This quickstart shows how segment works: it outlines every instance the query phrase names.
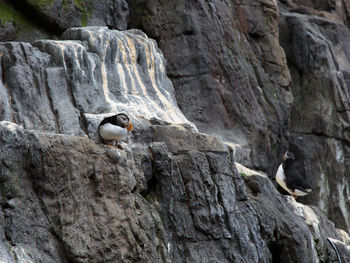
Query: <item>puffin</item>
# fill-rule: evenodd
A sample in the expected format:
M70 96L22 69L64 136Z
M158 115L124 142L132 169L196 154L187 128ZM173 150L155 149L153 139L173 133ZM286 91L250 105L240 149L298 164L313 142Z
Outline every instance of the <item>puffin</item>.
M127 132L131 132L133 128L133 126L128 116L124 113L120 113L118 114L104 118L101 122L98 127L98 130L99 134L106 144L109 145L108 142L110 141L114 141L118 142L119 141L129 133Z
M295 158L293 152L287 151L283 157L283 161L280 165L277 171L276 176L276 180L279 185L289 193L296 199L299 196L305 196L313 190L309 184L301 174L295 167Z

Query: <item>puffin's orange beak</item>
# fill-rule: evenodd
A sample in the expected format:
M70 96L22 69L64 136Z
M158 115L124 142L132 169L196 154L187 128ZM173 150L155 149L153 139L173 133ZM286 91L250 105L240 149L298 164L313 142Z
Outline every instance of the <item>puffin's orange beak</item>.
M129 123L129 124L127 128L128 131L131 132L133 128L133 126L130 120Z

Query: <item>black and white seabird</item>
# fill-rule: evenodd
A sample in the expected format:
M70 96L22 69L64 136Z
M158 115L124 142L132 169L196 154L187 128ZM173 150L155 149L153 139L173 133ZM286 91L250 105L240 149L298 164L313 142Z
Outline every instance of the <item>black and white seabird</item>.
M287 151L283 157L283 161L279 167L276 174L276 180L279 185L288 192L295 198L299 196L304 196L308 194L308 193L312 191L311 187L299 171L295 168L294 163L295 160L294 155L292 152Z
M127 135L127 133L132 131L133 127L133 126L128 116L125 113L121 113L119 114L104 118L99 125L98 128L99 133L101 137L106 143L109 141L120 141L123 137Z

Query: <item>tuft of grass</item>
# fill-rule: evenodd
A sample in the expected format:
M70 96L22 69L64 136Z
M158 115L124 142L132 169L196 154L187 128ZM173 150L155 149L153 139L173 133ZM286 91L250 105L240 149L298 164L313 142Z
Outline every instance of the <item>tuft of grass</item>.
M240 173L241 176L244 177L248 175L244 173Z

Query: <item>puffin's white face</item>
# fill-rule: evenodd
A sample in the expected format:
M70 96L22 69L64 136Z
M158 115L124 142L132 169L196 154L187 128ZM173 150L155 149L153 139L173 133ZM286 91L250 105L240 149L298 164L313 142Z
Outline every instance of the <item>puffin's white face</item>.
M284 161L290 158L291 159L295 159L294 154L292 152L288 151L287 150L283 156L283 159Z
M119 123L125 128L129 126L129 122L128 118L124 115L119 115L118 117L117 115L118 123Z

